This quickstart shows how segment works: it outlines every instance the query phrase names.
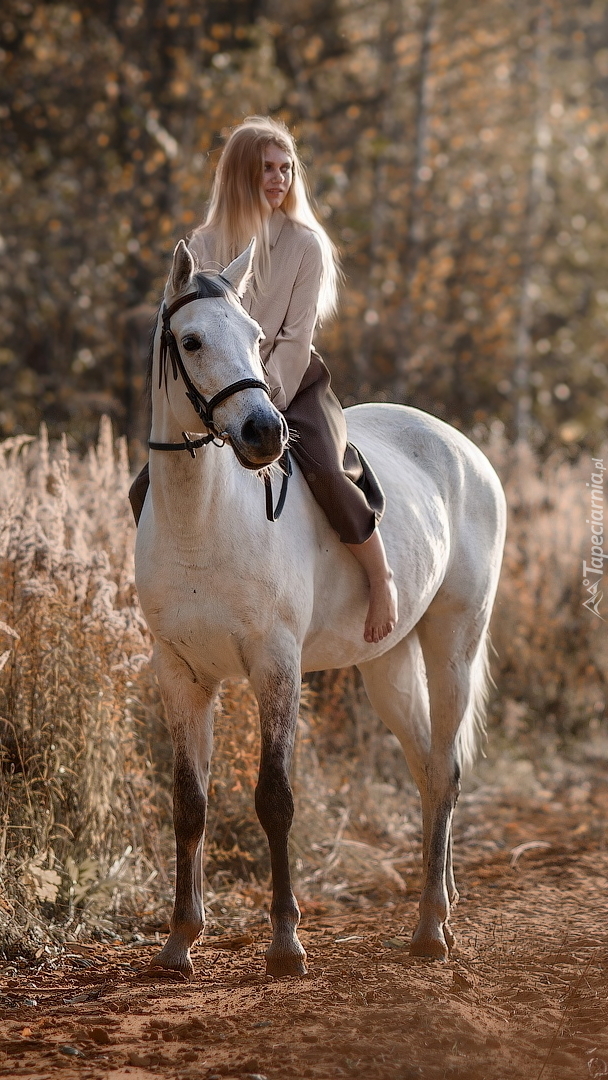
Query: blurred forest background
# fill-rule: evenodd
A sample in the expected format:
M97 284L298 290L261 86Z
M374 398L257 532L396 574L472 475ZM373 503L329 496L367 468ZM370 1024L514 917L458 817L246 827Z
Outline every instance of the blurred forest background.
M133 434L142 375L121 338L124 312L143 302L157 303L174 243L201 220L223 132L248 113L272 113L287 121L299 140L320 215L342 252L347 278L340 319L324 329L320 341L345 404L372 398L409 401L467 429L497 420L544 451L559 445L597 447L607 416L608 306L608 12L602 0L493 0L477 5L467 0L292 0L287 14L280 0L46 2L4 0L0 25L2 155L0 433L32 432L43 418L54 435L66 430L79 441L94 438L100 414L108 413L121 431Z
M601 590L597 614L583 608L582 561L589 553L591 455L608 457L604 434L608 410L608 7L599 0L450 0L230 0L97 0L93 3L4 0L0 20L1 221L0 228L0 715L2 783L0 787L0 940L15 940L15 925L54 943L93 924L110 934L123 918L152 922L171 893L170 761L160 702L148 663L150 641L134 595L132 560L134 527L126 501L130 470L144 451L142 336L177 242L201 220L224 133L249 113L283 117L298 137L319 212L342 253L347 278L339 319L323 328L318 340L344 404L371 399L409 402L462 427L487 452L506 487L510 510L508 543L493 628L497 690L491 705L492 746L508 745L509 774L552 795L543 755L570 743L606 760L608 644ZM300 889L354 900L405 888L399 872L420 856L416 801L399 750L366 705L355 673L315 676L306 689L296 769L298 814L293 851ZM240 904L260 906L268 856L252 809L258 749L255 705L244 685L228 687L220 710L208 850L209 902L225 912L226 894L240 880ZM582 769L574 777L581 800L591 798ZM479 814L497 796L486 786ZM563 790L575 781L562 769Z

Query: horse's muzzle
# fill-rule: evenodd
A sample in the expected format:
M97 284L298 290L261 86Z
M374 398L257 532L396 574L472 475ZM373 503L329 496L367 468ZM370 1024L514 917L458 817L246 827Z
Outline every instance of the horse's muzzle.
M238 436L231 432L230 439L234 451L243 466L253 470L257 470L279 459L283 453L288 439L288 428L283 416L277 412L265 411L252 412L244 422Z

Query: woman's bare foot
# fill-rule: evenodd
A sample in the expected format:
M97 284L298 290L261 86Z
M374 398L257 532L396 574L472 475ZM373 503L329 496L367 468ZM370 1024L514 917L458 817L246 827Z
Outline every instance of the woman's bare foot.
M377 643L382 640L394 630L398 616L398 595L391 570L389 578L370 581L370 597L368 613L365 625L364 634L365 641L369 643Z
M394 630L398 617L398 596L391 569L388 563L384 546L380 533L376 528L367 541L361 544L350 544L346 545L365 570L367 575L370 587L370 601L364 631L364 640L369 643L378 643Z

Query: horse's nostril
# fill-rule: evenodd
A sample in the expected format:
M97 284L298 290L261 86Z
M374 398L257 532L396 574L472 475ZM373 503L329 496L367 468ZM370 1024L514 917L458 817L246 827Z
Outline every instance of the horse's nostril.
M244 423L242 429L242 437L244 441L250 444L258 444L261 440L261 433L259 425L256 420L250 417Z
M249 447L263 449L281 439L282 429L281 419L271 416L264 416L257 414L247 418L243 424L241 431L241 437Z

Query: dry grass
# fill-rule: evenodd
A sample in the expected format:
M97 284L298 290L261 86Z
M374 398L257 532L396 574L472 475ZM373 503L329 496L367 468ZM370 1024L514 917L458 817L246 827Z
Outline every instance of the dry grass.
M593 466L587 455L573 462L562 452L541 463L527 446L508 447L500 437L494 437L484 447L505 485L510 515L504 564L493 621L493 641L498 655L494 668L500 695L495 713L506 726L508 735L515 736L522 727L541 726L564 739L598 729L606 721L608 661L607 623L582 606L588 595L583 585L583 559L590 560L590 483ZM608 621L608 593L599 608ZM608 445L603 450L604 461L608 462ZM604 510L608 524L608 500Z
M151 642L139 612L131 573L134 529L126 497L129 475L124 443L114 445L109 423L103 422L98 445L83 462L70 458L63 443L50 452L44 431L37 440L19 436L0 446L0 719L2 786L0 793L0 941L22 936L57 939L95 928L109 931L129 919L161 925L171 891L170 752L158 693L148 662ZM562 736L603 726L608 645L602 622L582 607L581 567L587 541L588 462L551 461L541 466L527 450L514 450L493 436L485 447L506 484L511 511L508 545L493 630L498 656L493 669L499 689L493 704L493 723L514 738L538 724L545 733ZM294 775L298 809L291 846L301 895L358 900L403 892L403 874L418 860L419 826L417 800L395 739L374 718L355 671L316 676L305 689ZM259 905L269 880L266 844L252 808L259 750L256 703L245 683L227 684L218 713L207 845L208 904L215 918L238 921L238 905Z
M115 454L109 422L103 423L97 448L72 470L65 444L58 445L51 458L44 429L38 440L12 439L3 444L0 455L1 518L0 531L0 611L5 642L0 688L3 780L0 807L0 872L6 884L4 915L13 928L57 911L72 924L87 900L102 909L111 907L113 888L130 860L146 861L147 792L136 724L129 707L129 686L148 659L149 643L136 600L131 566L133 531L129 523L126 493L129 480L125 446L121 441Z

